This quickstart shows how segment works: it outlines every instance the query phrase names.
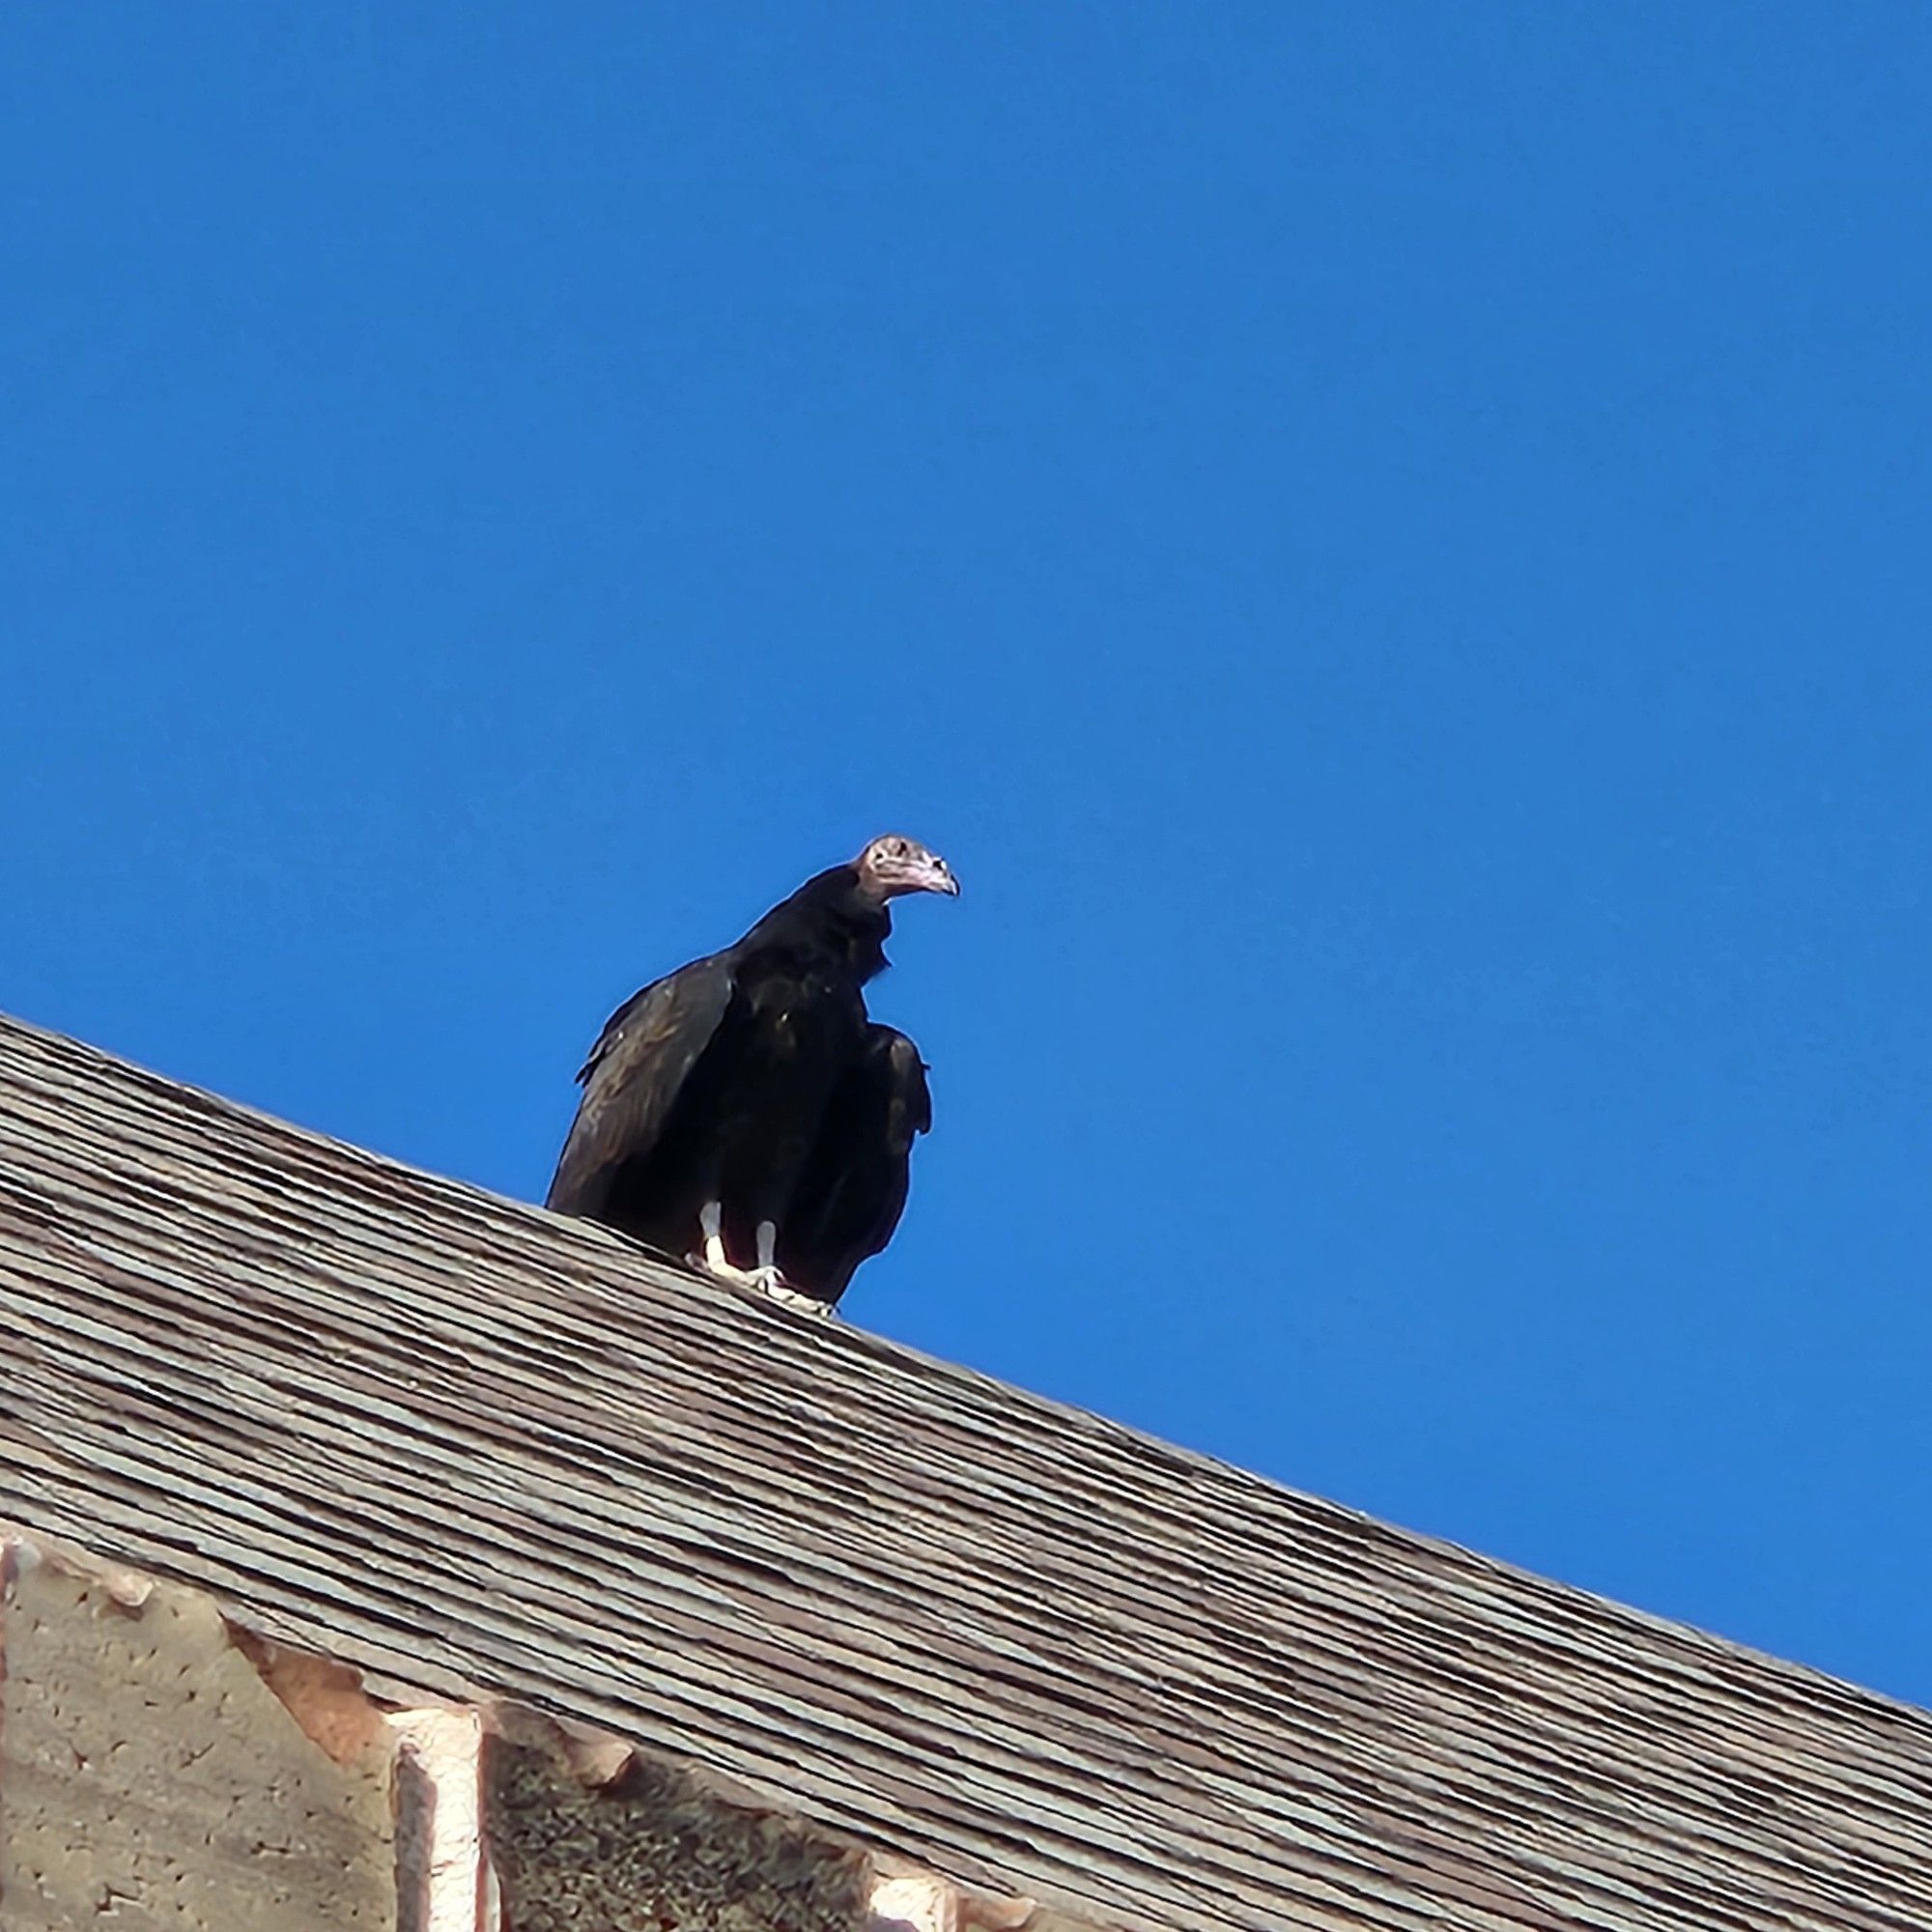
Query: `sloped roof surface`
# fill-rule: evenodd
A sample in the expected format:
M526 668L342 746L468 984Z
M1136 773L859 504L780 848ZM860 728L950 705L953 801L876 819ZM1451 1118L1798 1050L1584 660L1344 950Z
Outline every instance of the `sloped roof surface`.
M262 1119L50 1036L0 1023L0 1516L218 1592L244 1622L427 1691L501 1690L755 1780L816 1818L970 1880L1027 1892L1131 1928L1888 1928L1932 1927L1932 1717L1309 1498L839 1325L821 1325L658 1264L608 1236Z

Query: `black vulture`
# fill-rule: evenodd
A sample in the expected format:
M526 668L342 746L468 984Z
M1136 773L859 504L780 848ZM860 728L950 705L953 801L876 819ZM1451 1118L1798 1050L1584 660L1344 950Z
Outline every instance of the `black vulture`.
M910 1139L930 1122L923 1068L910 1042L867 1021L862 987L885 968L891 898L915 892L958 893L947 863L912 839L891 835L872 840L854 861L818 874L764 916L735 944L644 987L611 1017L578 1076L585 1090L546 1200L551 1208L594 1219L721 1275L824 1307L838 1296L860 1262L885 1245L903 1208Z

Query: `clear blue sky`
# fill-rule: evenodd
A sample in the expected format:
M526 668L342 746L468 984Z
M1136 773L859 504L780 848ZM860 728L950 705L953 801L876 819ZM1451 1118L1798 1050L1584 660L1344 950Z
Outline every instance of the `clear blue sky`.
M900 1240L848 1299L855 1321L1377 1513L1908 1696L1932 1702L1932 1029L1928 1029L1932 472L1932 12L1915 5L1761 5L291 6L11 7L0 29L6 164L0 1006L329 1132L526 1199L540 1195L575 1096L569 1074L611 1006L883 828L915 832L953 859L966 896L907 907L878 1006L933 1063L938 1112Z

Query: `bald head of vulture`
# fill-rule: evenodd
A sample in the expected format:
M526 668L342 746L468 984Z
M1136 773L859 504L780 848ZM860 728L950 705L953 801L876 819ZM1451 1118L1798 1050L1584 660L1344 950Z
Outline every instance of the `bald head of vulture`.
M851 864L862 895L882 905L893 898L918 893L931 893L957 897L960 888L947 862L925 846L901 835L884 835L870 841Z
M553 1208L601 1221L674 1257L688 1257L719 1276L828 1308L861 1262L889 1240L905 1204L912 1139L930 1123L923 1065L910 1040L869 1023L862 988L884 968L892 900L919 893L956 896L960 887L946 860L915 839L894 833L870 840L855 859L817 874L764 916L738 942L644 987L611 1016L579 1075L585 1089L547 1199Z

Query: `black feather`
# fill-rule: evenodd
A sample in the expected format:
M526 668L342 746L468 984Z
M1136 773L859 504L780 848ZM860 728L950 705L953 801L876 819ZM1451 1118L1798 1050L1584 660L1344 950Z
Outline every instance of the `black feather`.
M911 1039L890 1028L875 1023L835 1090L781 1235L779 1257L785 1278L821 1300L834 1303L843 1292L859 1264L887 1246L902 1215L908 1195L911 1151L915 1138L931 1127L931 1106L924 1066Z
M767 914L738 943L644 987L611 1017L579 1076L585 1089L547 1198L552 1208L599 1220L676 1257L696 1251L704 1204L722 1203L726 1255L741 1268L753 1264L759 1222L778 1228L780 1266L796 1287L829 1302L843 1291L858 1264L886 1245L904 1208L911 1139L929 1124L929 1102L918 1053L900 1034L867 1023L862 987L884 968L890 916L849 865L819 874Z

